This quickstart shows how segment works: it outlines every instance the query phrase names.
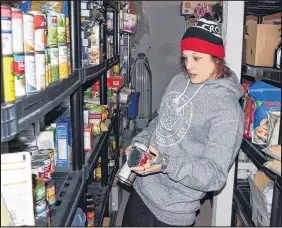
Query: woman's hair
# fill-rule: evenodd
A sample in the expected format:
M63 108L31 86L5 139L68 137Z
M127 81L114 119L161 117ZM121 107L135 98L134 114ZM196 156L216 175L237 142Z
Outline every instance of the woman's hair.
M211 56L211 57L213 61L215 66L215 70L217 77L217 79L223 78L227 78L231 76L232 72L228 66L227 66L225 61L223 60L225 59L221 59L215 56ZM181 56L180 60L181 64L181 68L182 72L187 73L188 73L186 68L185 57Z

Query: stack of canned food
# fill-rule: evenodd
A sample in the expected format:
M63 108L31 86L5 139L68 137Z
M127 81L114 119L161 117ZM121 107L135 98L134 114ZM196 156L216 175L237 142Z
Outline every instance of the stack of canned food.
M52 175L55 171L54 149L49 149L39 150L37 146L33 146L28 144L23 144L9 149L10 152L26 151L31 153L32 159L31 163L33 188L34 204L34 208L35 220L37 225L41 224L43 226L50 226L51 221L50 220L50 211L55 204L56 200L55 182L56 181L52 180Z
M27 13L23 13L20 9L11 7L7 5L1 5L1 25L2 47L2 60L4 96L4 102L10 103L27 95L45 90L51 83L67 78L71 74L70 49L69 18L62 14L57 13L45 14L38 11L31 11Z

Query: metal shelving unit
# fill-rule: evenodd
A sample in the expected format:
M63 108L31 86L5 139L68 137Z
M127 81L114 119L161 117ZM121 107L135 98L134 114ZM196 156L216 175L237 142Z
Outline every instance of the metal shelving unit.
M108 171L108 139L111 131L113 131L117 140L117 148L119 148L119 108L112 117L109 131L103 133L94 139L93 151L88 153L85 157L84 148L83 104L83 90L86 84L92 83L96 80L100 80L100 102L103 106L107 104L107 70L119 63L119 41L118 37L119 33L118 23L119 15L119 3L111 1L104 1L104 9L103 14L106 19L107 8L114 12L114 23L113 38L115 46L114 57L110 59L107 59L105 42L103 46L103 58L101 64L82 68L80 58L81 48L80 13L81 9L80 1L68 1L69 9L70 22L72 74L69 78L53 84L44 91L36 94L26 96L23 100L18 100L13 104L4 104L1 96L1 144L12 140L19 132L23 130L56 107L70 96L72 137L72 146L73 158L72 167L63 169L58 168L52 177L56 183L56 193L57 201L51 212L51 226L70 226L78 206L80 206L85 212L85 201L86 195L87 183L100 155L102 158L102 179L98 187L97 197L95 201L95 214L96 224L102 225L104 215L107 214L107 204L109 195L118 166L119 149L116 150L115 166ZM107 30L106 24L102 23L103 36L101 39L106 40ZM1 83L1 95L3 91L3 83Z
M256 166L266 174L270 179L274 181L273 197L270 222L270 226L282 227L281 218L281 177L263 166L267 159L260 146L253 144L250 139L244 137L241 146L241 148ZM250 188L247 180L235 180L234 188L233 207L235 210L232 217L235 218L234 213L235 211L244 226L255 226L252 220L252 208L250 202ZM281 87L281 70L265 67L259 67L246 64L242 64L242 78L259 78L276 86ZM281 3L278 1L262 1L258 2L250 1L245 1L245 16L250 15L258 16L258 24L262 23L263 16L276 13L281 12ZM238 166L238 156L236 162L235 174L237 174ZM281 139L279 139L279 143L281 146Z

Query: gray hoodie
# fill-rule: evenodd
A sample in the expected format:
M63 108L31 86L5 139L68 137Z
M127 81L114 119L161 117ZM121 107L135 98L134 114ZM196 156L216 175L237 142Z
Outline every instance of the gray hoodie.
M158 117L152 120L148 127L132 139L134 143L136 141L149 145L153 145L160 151L169 155L169 160L168 165L164 172L150 175L137 177L133 186L144 202L156 217L161 221L168 224L185 226L193 223L195 219L195 213L200 207L200 200L205 196L206 192L220 190L224 185L226 181L228 172L235 159L241 144L243 133L243 113L238 101L242 96L244 92L235 74L228 78L207 81L202 84L191 84L187 75L182 73L175 76L172 80L164 93L158 113Z

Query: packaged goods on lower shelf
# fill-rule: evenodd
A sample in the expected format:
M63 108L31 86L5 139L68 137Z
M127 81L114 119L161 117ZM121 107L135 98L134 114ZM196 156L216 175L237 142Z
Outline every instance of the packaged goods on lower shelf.
M268 147L264 149L263 148L263 152L264 152L268 155L274 159L281 161L281 145L272 145Z
M69 116L65 116L60 119L56 122L56 136L57 156L57 166L62 168L69 167L72 163L72 139L71 124L71 120Z
M281 177L281 161L277 160L271 160L273 161L268 161L264 163L264 166Z
M270 214L272 203L272 198L273 184L272 182L263 172L257 171L254 177L250 176L248 178L250 186L251 192L251 197L252 215L252 219L255 225L258 226L270 226Z
M13 222L15 226L35 226L34 209L32 184L31 165L31 154L28 152L19 152L17 153L13 153L1 154L1 193L6 203L7 209L11 214Z
M261 145L266 145L268 137L268 111L280 111L281 107L281 89L261 81L257 81L248 87L248 92L252 98L255 102L254 122L253 127L254 130L252 140L253 143Z

